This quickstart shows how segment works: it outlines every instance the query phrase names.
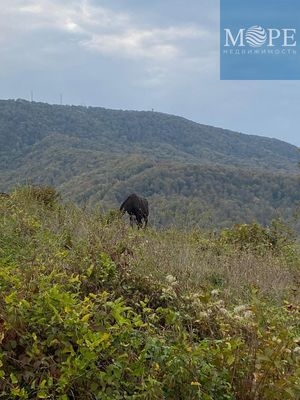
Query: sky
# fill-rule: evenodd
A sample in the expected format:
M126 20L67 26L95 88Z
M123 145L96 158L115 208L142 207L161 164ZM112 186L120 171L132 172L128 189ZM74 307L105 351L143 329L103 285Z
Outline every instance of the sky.
M299 128L300 124L300 81L220 81L219 43L220 5L218 0L34 0L1 0L0 17L0 43L1 49L0 76L0 99L21 98L49 103L94 106L117 109L150 110L179 115L197 122L240 132L276 138L300 146Z

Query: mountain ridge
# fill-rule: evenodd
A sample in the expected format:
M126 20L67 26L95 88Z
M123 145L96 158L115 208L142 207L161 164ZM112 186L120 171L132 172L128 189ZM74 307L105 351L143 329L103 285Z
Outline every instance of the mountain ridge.
M93 205L100 203L103 210L114 207L129 193L135 191L149 197L154 209L152 213L159 225L183 224L184 219L198 223L208 214L212 215L211 224L223 226L236 222L257 220L265 224L279 213L286 217L291 214L300 198L298 194L298 168L299 154L297 147L279 140L253 135L248 135L197 123L184 118L151 111L124 111L93 107L52 105L18 100L0 100L0 191L7 191L20 184L29 183L55 186L66 197L83 204Z
M5 124L1 115L7 105L13 107L9 116L14 119L16 114L18 115L17 122L18 129L14 139L21 140L21 144L30 146L44 137L54 133L91 140L94 145L110 145L113 150L120 151L120 147L130 153L130 145L135 144L135 151L139 150L155 156L159 159L166 159L175 155L183 161L203 162L215 162L227 164L266 167L270 165L272 168L294 170L298 155L295 146L279 140L255 135L249 135L207 125L196 123L185 118L157 112L145 111L112 110L99 107L49 105L45 103L34 103L23 101L1 100L0 105L1 136L3 129L11 129L11 124ZM35 128L28 117L39 118L39 122ZM3 150L13 143L8 140L0 143ZM160 153L157 149L158 145L165 146L166 151ZM49 119L50 108L52 115ZM30 133L24 135L24 131Z

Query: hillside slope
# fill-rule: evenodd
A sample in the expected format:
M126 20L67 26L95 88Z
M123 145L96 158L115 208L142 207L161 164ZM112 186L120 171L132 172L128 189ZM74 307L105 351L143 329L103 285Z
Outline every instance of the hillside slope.
M32 103L25 101L9 101L0 101L0 144L2 167L5 159L7 164L11 166L18 156L26 155L31 150L31 146L40 142L51 134L58 134L63 135L75 145L74 137L78 139L77 145L81 147L126 154L139 153L149 155L158 160L162 159L177 160L187 162L215 163L275 169L295 170L298 156L296 147L281 141L252 135L247 135L209 126L198 124L180 117L154 112L145 112L110 110L102 108L51 105L43 103Z
M2 100L0 104L0 190L5 191L25 182L37 184L50 184L57 187L66 197L81 203L93 205L99 202L104 209L117 206L128 193L136 191L150 198L152 207L152 222L159 225L182 224L195 224L224 226L236 222L256 220L266 224L274 217L280 215L288 217L300 199L297 174L298 152L296 147L278 140L243 134L195 123L180 117L154 112L120 111L101 108L51 105L42 103L32 103L22 100Z
M173 229L161 231L131 229L119 215L99 215L97 210L83 210L72 204L61 204L55 191L38 188L23 188L13 192L9 197L0 197L0 272L1 336L0 390L2 399L117 400L176 400L294 400L300 397L300 358L299 249L294 239L282 225L277 223L267 229L255 224L222 231L219 235L204 234L197 230L185 231Z

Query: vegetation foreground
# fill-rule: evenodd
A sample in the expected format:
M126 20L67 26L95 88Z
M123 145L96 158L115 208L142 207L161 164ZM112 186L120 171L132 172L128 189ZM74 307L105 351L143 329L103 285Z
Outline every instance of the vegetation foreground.
M23 188L0 198L1 231L0 240L0 399L111 399L162 399L245 400L300 399L300 255L296 242L288 229L278 222L267 229L256 224L236 226L217 235L195 231L182 231L171 229L163 231L131 229L117 213L112 212L105 215L60 203L53 189Z

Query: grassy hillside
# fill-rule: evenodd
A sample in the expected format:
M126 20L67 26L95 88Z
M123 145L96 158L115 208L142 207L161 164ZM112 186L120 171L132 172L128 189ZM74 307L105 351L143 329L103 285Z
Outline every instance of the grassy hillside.
M11 197L0 197L0 303L1 307L0 390L2 398L17 399L108 399L257 400L297 399L300 395L300 307L299 302L300 268L299 249L289 229L277 222L267 229L255 224L238 226L217 236L195 230L190 231L166 230L162 232L129 229L127 221L114 214L101 215L96 211L84 211L71 204L61 205L52 189L23 188L13 192Z
M281 141L242 134L194 123L183 118L160 113L111 110L88 107L62 106L11 100L0 102L0 191L8 191L17 185L27 183L54 185L68 199L74 200L79 204L92 205L99 204L103 210L118 206L125 196L135 191L149 198L151 205L151 222L157 226L181 226L220 227L229 226L236 222L251 222L255 220L267 225L275 217L290 218L299 200L298 179L298 152L295 147Z

